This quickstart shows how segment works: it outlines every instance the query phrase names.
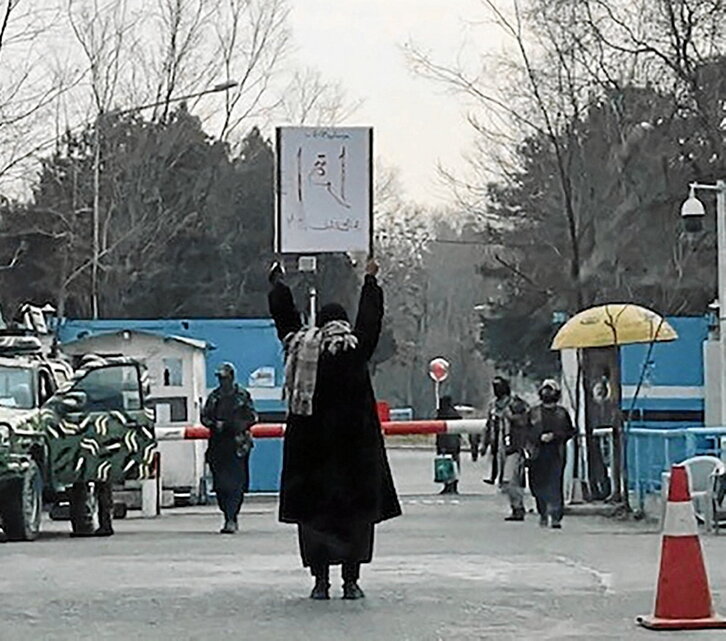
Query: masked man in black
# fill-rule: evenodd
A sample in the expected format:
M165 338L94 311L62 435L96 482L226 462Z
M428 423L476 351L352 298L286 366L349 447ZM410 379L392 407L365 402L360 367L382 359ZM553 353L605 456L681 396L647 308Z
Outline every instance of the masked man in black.
M248 392L236 384L234 365L225 362L219 368L216 373L220 385L211 393L202 410L201 421L211 432L206 453L206 459L212 472L214 489L219 507L225 519L221 532L225 534L234 534L238 529L238 515L249 486L249 456L253 445L250 429L257 419L252 400Z
M492 389L495 397L489 404L486 426L481 454L485 456L489 450L490 468L489 478L485 478L484 482L493 485L497 483L499 468L499 450L501 415L511 400L511 388L508 380L500 376L496 376L492 382Z
M563 515L563 481L566 458L566 442L576 434L569 413L565 408L558 404L561 396L560 385L552 378L543 382L539 389L540 404L529 410L529 424L528 449L530 453L529 470L530 489L535 498L541 526L546 528L550 519L552 528L560 529Z

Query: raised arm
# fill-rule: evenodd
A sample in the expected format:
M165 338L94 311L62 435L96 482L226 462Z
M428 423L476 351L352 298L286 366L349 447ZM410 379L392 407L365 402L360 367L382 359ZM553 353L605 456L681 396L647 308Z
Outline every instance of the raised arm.
M269 278L272 288L268 295L268 303L270 313L274 321L279 339L282 341L290 334L296 332L301 329L302 325L300 314L295 305L290 288L283 282L282 278L283 274L281 268L276 264L271 270Z
M378 283L376 277L378 266L374 261L370 261L366 269L366 274L361 293L355 328L355 332L359 340L359 347L365 359L369 360L376 348L380 336L384 311L384 299L383 292Z

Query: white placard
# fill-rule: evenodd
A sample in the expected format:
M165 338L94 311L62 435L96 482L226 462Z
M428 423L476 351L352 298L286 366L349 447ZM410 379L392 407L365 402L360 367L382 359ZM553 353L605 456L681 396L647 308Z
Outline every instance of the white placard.
M336 252L369 252L371 248L372 226L372 127L325 128L303 127L277 127L277 183L276 250L282 253L310 254Z
M275 367L260 367L250 374L248 381L248 387L254 387L275 388Z

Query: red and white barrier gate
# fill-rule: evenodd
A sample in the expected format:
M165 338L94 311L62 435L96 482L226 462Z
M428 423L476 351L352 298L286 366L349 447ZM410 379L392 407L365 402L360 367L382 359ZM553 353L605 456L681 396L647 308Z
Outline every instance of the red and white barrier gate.
M461 420L438 420L420 421L382 422L382 430L385 436L424 434L462 434L480 433L486 428L486 421L482 419L465 419ZM155 427L156 441L207 440L211 432L204 426L189 426L187 427ZM251 433L254 438L279 438L284 436L285 424L257 424L252 426ZM154 516L157 512L156 503L158 499L152 492L149 484L149 495L144 495L143 510L145 516Z
M482 419L465 419L461 420L441 420L386 422L382 422L382 430L385 436L424 434L462 434L482 433L486 426L486 421ZM198 426L190 426L188 427L157 427L155 431L157 440L161 441L170 440L196 440L209 438L210 432L206 427ZM285 424L257 424L252 426L251 433L254 438L279 438L284 436Z

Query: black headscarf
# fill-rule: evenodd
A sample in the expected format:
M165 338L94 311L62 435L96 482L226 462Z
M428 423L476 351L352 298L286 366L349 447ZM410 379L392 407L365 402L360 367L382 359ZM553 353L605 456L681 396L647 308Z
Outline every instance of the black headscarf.
M318 315L316 323L317 327L321 327L332 321L341 321L350 322L346 311L339 303L331 303L323 306Z

